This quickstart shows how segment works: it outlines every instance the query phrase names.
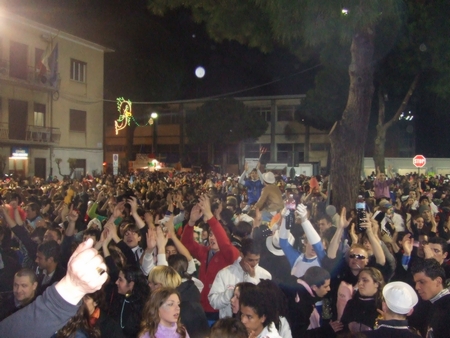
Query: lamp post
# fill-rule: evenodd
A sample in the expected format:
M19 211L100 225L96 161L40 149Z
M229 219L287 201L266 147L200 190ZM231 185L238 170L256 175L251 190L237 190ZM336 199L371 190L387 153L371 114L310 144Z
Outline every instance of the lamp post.
M152 152L156 159L157 145L157 121L158 115L156 112L152 112L151 115L151 119L153 126L153 130L152 137L153 135L152 144Z

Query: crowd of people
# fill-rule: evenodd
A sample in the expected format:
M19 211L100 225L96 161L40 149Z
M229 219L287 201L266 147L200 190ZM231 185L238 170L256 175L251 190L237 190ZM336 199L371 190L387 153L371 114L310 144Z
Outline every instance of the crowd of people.
M379 170L361 181L359 198L354 209L337 211L333 204L332 190L326 177L285 176L261 171L259 163L255 169L247 166L241 176L206 172L133 172L128 175L87 177L79 181L35 178L26 182L9 179L2 184L0 215L0 337L166 337L217 338L228 337L277 338L318 337L450 337L447 322L450 317L450 294L447 283L450 273L447 257L450 237L450 186L445 176L397 175L389 167L386 174Z

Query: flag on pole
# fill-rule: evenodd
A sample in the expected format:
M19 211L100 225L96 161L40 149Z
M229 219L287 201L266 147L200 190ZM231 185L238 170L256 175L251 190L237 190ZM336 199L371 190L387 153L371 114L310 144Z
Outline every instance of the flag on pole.
M51 85L55 87L57 83L58 77L58 42L53 48L51 43L49 43L43 55L41 63L40 76L44 76L46 80L48 80Z

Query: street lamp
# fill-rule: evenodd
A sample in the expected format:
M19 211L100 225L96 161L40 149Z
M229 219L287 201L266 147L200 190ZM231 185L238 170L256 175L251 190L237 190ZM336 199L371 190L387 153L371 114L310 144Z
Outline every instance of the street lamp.
M152 148L152 152L156 159L157 145L157 123L158 113L154 112L151 113L150 124L153 124L153 131Z

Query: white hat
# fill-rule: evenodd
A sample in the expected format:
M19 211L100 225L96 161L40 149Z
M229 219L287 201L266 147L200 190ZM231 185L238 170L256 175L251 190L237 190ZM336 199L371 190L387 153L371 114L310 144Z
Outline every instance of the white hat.
M386 285L383 289L382 293L388 308L395 313L404 315L409 313L412 308L418 303L418 297L416 293L413 288L409 285L403 282L391 282Z
M97 227L101 232L102 230L102 225L100 220L96 218L93 219L88 223L87 228L91 228L92 225L95 224L97 225Z
M279 230L275 231L273 235L266 238L266 246L269 251L273 254L277 256L282 256L285 254L284 253L280 246L279 241L280 240L279 235ZM288 241L291 246L294 244L295 240L294 236L290 233L289 234Z
M275 183L275 177L273 173L271 172L267 172L263 174L263 180L269 184L271 184Z

